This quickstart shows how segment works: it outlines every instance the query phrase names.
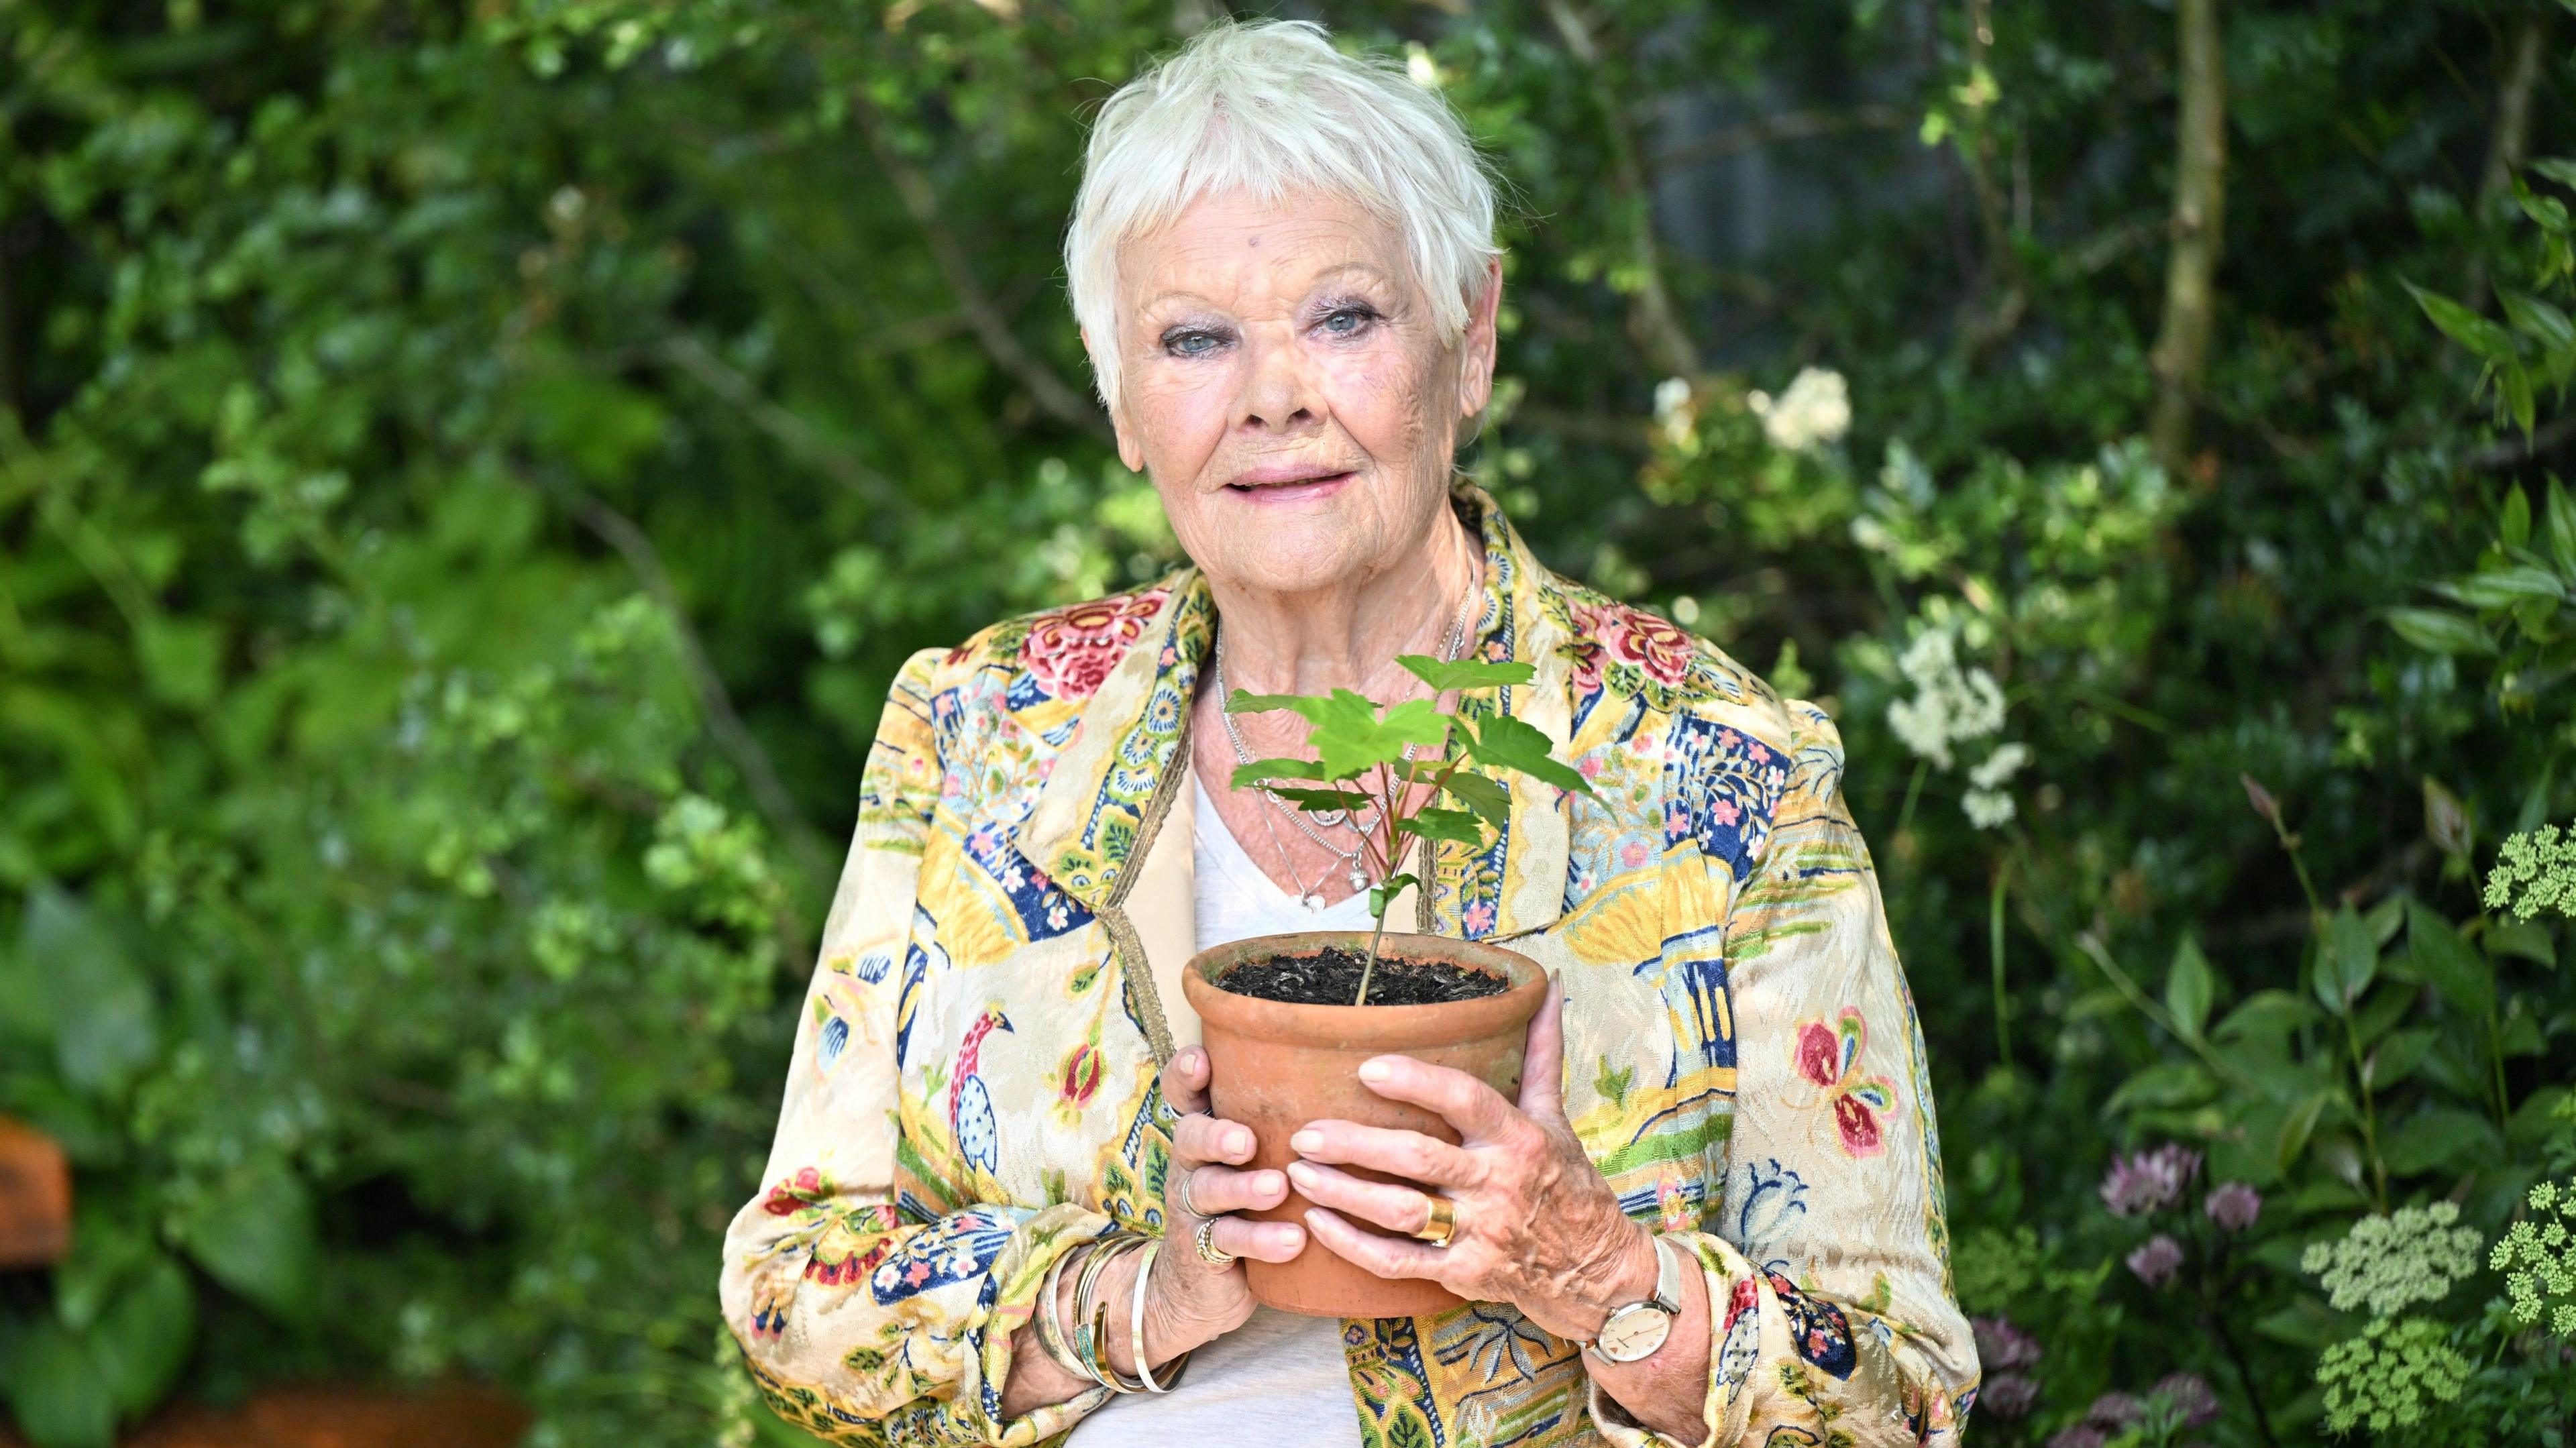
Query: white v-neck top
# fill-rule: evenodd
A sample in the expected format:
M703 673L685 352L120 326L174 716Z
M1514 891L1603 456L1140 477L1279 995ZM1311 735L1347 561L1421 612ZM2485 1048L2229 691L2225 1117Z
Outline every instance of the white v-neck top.
M1350 1448L1359 1441L1358 1420L1337 1320L1286 1313L1262 1306L1243 1326L1195 1350L1181 1383L1166 1395L1117 1395L1076 1426L1069 1441L1080 1448L1100 1448L1149 1442L1179 1445L1221 1443L1230 1448ZM1193 769L1195 944L1201 950L1253 936L1315 930L1368 929L1372 923L1364 892L1312 911L1263 873L1228 830Z

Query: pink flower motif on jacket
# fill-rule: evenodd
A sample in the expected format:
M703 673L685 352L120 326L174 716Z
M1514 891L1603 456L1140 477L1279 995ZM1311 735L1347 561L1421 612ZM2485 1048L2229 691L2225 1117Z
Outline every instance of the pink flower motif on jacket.
M1146 624L1163 602L1164 592L1160 589L1082 603L1038 616L1020 647L1019 663L1048 696L1065 701L1090 697L1144 631Z
M1823 1104L1829 1105L1842 1149L1851 1157L1864 1158L1878 1155L1885 1148L1884 1116L1895 1112L1899 1100L1892 1080L1860 1074L1859 1059L1866 1042L1866 1024L1858 1009L1845 1006L1834 1021L1812 1020L1797 1027L1792 1044L1794 1066L1799 1076L1823 1092Z
M1077 1108L1087 1105L1095 1094L1103 1076L1103 1057L1098 1047L1087 1041L1078 1045L1067 1055L1060 1072L1059 1097L1062 1102Z
M1646 679L1667 686L1679 685L1687 675L1696 649L1691 635L1659 616L1620 604L1575 601L1569 611L1581 643L1575 645L1576 663L1573 676L1577 689L1587 693L1600 687L1603 670L1619 664L1635 665Z

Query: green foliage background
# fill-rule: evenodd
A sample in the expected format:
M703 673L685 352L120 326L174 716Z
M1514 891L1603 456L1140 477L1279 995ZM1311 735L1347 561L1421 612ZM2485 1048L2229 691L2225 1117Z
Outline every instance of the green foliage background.
M29 1437L90 1444L176 1389L219 1397L292 1375L496 1378L538 1407L537 1444L738 1443L760 1433L713 1317L716 1236L758 1172L801 982L886 679L903 656L1015 611L1150 578L1177 556L1147 485L1120 468L1093 406L1056 259L1088 107L1212 12L1188 2L415 0L0 0L0 1106L62 1139L80 1176L79 1249L59 1271L0 1277L0 1387ZM1963 1300L2046 1336L2032 1411L1981 1417L1979 1438L2036 1442L2175 1369L2218 1385L2214 1442L2308 1441L2323 1433L2317 1352L2362 1332L2296 1264L2366 1211L2447 1197L2490 1239L2566 1153L2576 1007L2563 917L2489 914L2479 886L2502 834L2576 813L2576 517L2547 479L2571 451L2563 156L2576 147L2576 16L2516 0L2274 0L2224 10L2230 148L2213 352L2188 394L2197 440L2162 467L2146 444L2175 180L2176 16L2148 0L1856 0L1846 5L1467 0L1318 8L1347 43L1414 48L1516 185L1499 405L1467 458L1558 567L1663 610L1836 712L1935 1060ZM2094 1194L2112 1151L2173 1138L2266 1195L2260 1224L2153 1289L2119 1265L2144 1234ZM1888 724L1926 630L2000 684L2012 818L1972 825L1967 763L1923 760ZM2564 1346L2477 1312L2488 1278L2442 1309L2478 1367L2477 1441L2566 1442ZM1758 256L1682 247L1666 180L1760 143L1800 173L1810 201ZM1849 435L1784 447L1757 408L1811 363L1849 379ZM1683 156L1659 119L1684 102L1733 108Z

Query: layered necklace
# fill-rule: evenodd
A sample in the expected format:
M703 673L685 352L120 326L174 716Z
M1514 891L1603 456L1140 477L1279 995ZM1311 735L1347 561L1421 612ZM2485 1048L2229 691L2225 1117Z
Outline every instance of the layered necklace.
M1354 893L1368 888L1370 882L1364 864L1365 841L1377 818L1374 807L1356 819L1350 809L1310 812L1298 807L1264 784L1256 786L1270 807L1259 811L1264 827L1296 886L1298 905L1311 911L1324 908L1319 889L1307 887L1277 832L1272 814L1281 812L1309 841L1333 855ZM1222 710L1222 701L1230 696L1225 667L1225 632L1220 619L1214 644L1213 681L1220 703L1220 716L1238 765L1256 761L1233 715ZM1440 658L1453 663L1463 654L1467 629L1467 610L1479 596L1473 574L1464 600L1452 613ZM1355 842L1346 849L1326 832L1348 829ZM1418 746L1407 744L1402 758L1408 766L1414 760Z

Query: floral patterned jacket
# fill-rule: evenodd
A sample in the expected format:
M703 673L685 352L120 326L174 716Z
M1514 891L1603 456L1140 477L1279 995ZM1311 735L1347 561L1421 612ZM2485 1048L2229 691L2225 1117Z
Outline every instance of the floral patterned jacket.
M995 624L955 649L920 652L899 673L862 778L860 815L805 1003L766 1179L727 1232L720 1296L757 1380L778 1411L836 1444L1034 1444L1063 1433L1106 1399L1104 1389L1006 1420L1000 1393L1042 1272L1065 1251L1121 1226L1157 1234L1172 1112L1157 1094L1159 1066L1197 1034L1177 981L1192 942L1187 728L1214 617L1204 580L1185 569L1150 589ZM1825 714L1777 693L1707 643L1547 572L1480 489L1461 482L1453 501L1487 549L1481 654L1533 663L1536 679L1462 707L1510 710L1546 732L1596 788L1588 798L1512 776L1509 827L1486 849L1441 845L1409 912L1421 930L1509 943L1565 981L1568 1117L1629 1212L1695 1249L1712 1311L1707 1416L1715 1445L1954 1443L1976 1392L1975 1350L1950 1290L1940 1157L1923 1047L1867 851L1841 799L1843 749ZM1575 1349L1503 1305L1475 1303L1431 1317L1344 1322L1358 1439L1372 1448L1661 1442L1590 1385Z

